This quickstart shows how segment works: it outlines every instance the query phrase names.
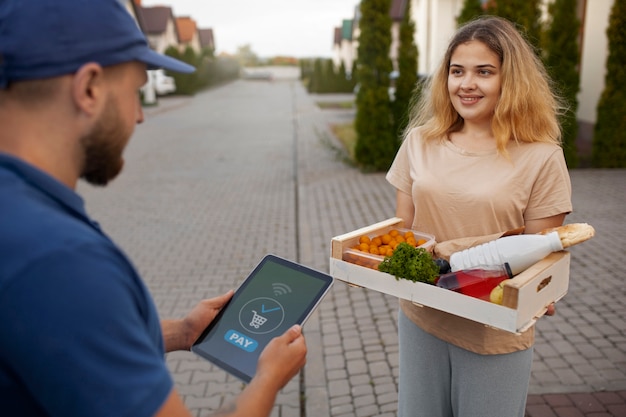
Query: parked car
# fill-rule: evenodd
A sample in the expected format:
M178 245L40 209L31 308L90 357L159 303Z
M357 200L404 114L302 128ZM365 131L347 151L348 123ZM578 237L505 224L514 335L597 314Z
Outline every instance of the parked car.
M273 81L273 75L271 71L260 69L255 69L245 68L247 69L242 69L241 74L241 78L249 80L260 80Z
M170 94L176 91L176 87L174 78L166 75L164 69L158 69L154 70L148 70L148 82L142 88L144 91L152 85L156 94L160 96Z

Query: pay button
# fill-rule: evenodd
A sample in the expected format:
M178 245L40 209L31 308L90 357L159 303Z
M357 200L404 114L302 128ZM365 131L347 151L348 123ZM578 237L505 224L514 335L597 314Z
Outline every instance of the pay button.
M228 330L225 335L224 338L226 341L248 352L253 352L258 346L258 342L253 339L239 333L234 330Z

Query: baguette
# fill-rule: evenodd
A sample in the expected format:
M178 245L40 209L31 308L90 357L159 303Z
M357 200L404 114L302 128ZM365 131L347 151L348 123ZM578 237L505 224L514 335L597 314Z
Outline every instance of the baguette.
M557 227L545 229L538 233L544 235L556 231L558 232L563 248L566 248L590 239L595 235L595 229L590 225L586 223L573 223Z

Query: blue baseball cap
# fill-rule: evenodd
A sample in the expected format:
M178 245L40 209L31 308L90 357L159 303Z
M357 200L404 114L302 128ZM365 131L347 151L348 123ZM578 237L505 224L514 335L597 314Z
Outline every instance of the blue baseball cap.
M176 59L157 53L150 48L144 35L131 15L119 0L0 0L0 88L6 88L9 82L33 79L41 79L74 73L83 65L89 62L95 62L103 66L113 65L133 61L144 62L149 69L162 68L175 72L190 73L194 71L194 67Z

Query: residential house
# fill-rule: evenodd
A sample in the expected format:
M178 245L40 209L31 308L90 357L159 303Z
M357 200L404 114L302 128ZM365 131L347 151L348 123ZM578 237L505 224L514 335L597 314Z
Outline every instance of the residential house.
M183 17L177 17L175 20L177 29L179 36L179 44L180 52L184 52L187 47L191 47L194 52L198 54L201 50L200 39L196 23L191 17L187 16Z
M335 69L339 67L342 60L341 57L341 27L334 27L333 43L332 52L332 58Z
M580 66L580 91L578 97L579 106L577 112L577 118L579 122L579 142L589 145L593 135L593 130L596 119L596 110L597 104L604 88L605 65L608 54L608 41L605 33L609 23L610 11L615 0L578 0L578 15L581 22L581 30L579 36L579 42L581 55ZM456 18L459 14L463 5L463 0L412 0L412 14L416 29L415 37L419 52L418 73L429 74L433 72L445 52L449 39L456 29ZM542 7L545 13L548 4L555 0L544 0Z
M392 61L394 71L398 71L398 53L400 42L400 27L405 16L407 4L410 0L392 0L392 3L390 11L390 15L392 22L391 33L392 37L389 55Z
M581 22L579 37L581 55L580 66L580 74L581 78L577 116L579 123L579 142L589 143L593 135L593 130L596 120L596 107L603 90L608 52L608 41L606 35L611 9L616 0L578 0L578 15ZM464 0L410 0L413 21L415 25L415 42L419 51L418 74L431 74L436 68L443 56L450 40L456 29L456 19L463 6ZM397 36L396 32L406 5L406 0L392 0L391 14L392 18L392 45L390 55L394 61L397 56ZM355 60L358 47L359 21L358 14L359 5L357 4L353 21L352 41ZM542 8L545 13L548 4L555 0L543 0Z
M344 19L341 27L336 27L334 32L333 55L333 62L337 70L340 66L343 63L347 73L351 72L355 57L353 41L353 20L348 19Z
M596 120L596 110L598 102L605 86L606 62L608 55L608 40L606 34L609 22L610 12L615 0L579 0L579 15L582 23L580 75L581 79L578 97L579 106L577 112L577 116L579 123L579 137L581 145L590 144L593 134L593 130Z
M171 46L179 48L179 36L174 16L171 7L165 6L155 6L153 7L139 7L138 10L140 17L140 21L149 44L151 48L160 53L164 53L167 48Z
M200 45L201 48L204 49L206 48L210 50L215 51L215 42L212 28L206 29L198 29L198 33Z
M351 70L353 63L357 58L360 32L360 26L359 28L361 14L359 4L355 8L354 16L352 20L343 20L343 24L341 28L335 28L335 42L333 52L333 59L337 67L343 61L347 71ZM397 61L399 41L399 30L405 13L407 0L392 0L390 11L390 16L392 20L391 34L392 38L389 55L392 61L394 70L397 70ZM340 40L337 39L337 29L340 29L341 36Z

